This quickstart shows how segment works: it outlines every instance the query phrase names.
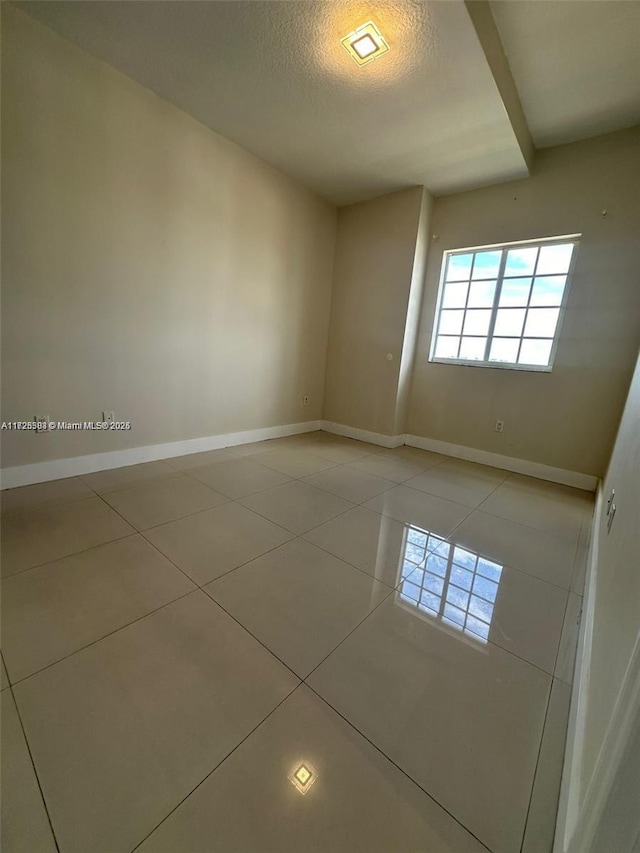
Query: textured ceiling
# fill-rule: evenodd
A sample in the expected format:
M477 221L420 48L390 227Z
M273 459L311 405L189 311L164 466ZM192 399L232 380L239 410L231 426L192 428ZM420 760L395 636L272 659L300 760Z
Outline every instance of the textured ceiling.
M408 186L424 184L437 195L526 175L526 165L471 20L461 0L442 2L364 2L360 0L193 2L32 2L16 4L66 38L135 79L205 124L340 205ZM340 38L370 18L376 22L392 47L390 53L359 69L340 45Z
M539 147L555 145L612 131L640 123L640 1L622 0L570 2L566 0L522 0L491 2L493 14L516 84L534 142Z

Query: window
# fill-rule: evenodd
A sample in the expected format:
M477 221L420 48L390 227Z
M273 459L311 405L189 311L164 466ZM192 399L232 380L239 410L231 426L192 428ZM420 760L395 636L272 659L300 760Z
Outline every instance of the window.
M445 252L430 357L430 361L473 365L547 371L551 370L571 271L573 267L579 235L548 240L491 246Z
M399 566L400 580L396 594L396 600L403 605L415 608L420 612L481 643L486 643L489 637L503 566L475 552L451 542L413 525L405 525L404 545Z

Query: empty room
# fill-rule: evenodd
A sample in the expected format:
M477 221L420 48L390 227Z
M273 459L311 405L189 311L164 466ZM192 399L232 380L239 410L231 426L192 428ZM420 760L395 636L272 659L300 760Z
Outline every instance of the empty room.
M640 853L640 0L31 0L1 3L1 650L0 848L10 853Z

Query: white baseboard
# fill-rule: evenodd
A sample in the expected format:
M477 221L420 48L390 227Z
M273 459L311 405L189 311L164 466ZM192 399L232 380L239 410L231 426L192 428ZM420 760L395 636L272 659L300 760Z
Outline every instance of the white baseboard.
M638 636L603 740L589 784L583 797L574 832L570 838L567 850L571 853L579 853L594 850L594 841L599 825L605 814L609 798L617 781L617 774L627 754L633 731L640 709L640 636ZM625 845L624 850L633 849Z
M597 490L587 562L581 622L578 639L562 777L557 814L554 844L554 853L566 853L577 822L580 809L581 791L582 755L587 714L587 698L590 677L597 571L597 556L599 552L599 535L603 506L602 483Z
M498 454L491 452L424 437L407 434L405 438L405 443L410 446L439 453L461 459L487 465L549 481L558 483L593 492L598 488L598 477L581 473L553 467L544 464Z
M640 710L640 635L636 640L589 783L584 790L582 778L582 755L587 714L587 697L589 683L598 564L598 539L603 509L603 496L599 488L588 562L582 625L580 631L562 780L553 853L582 853L591 849L599 823L602 818L619 769L626 755L630 738Z
M3 489L43 482L146 462L171 458L190 454L319 430L321 426L320 420L277 426L166 443L53 460L2 469L0 473L0 488Z
M321 429L328 432L378 445L387 448L393 448L401 446L405 444L405 435L401 434L392 436L378 433L332 422L326 421L321 421Z

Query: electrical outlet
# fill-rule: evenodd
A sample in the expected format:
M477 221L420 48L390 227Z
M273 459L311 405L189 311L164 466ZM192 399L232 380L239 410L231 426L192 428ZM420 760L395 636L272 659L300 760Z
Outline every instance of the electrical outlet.
M495 431L499 433L502 433L504 429L504 421L500 420L497 420L495 426Z
M303 404L304 406L308 405L309 401L309 397L305 395L303 398Z
M46 415L36 415L34 419L35 419L36 423L36 433L42 433L48 431L48 424L50 420L50 416Z
M115 415L113 410L105 410L102 414L103 416L102 421L108 423L113 423L115 420Z

